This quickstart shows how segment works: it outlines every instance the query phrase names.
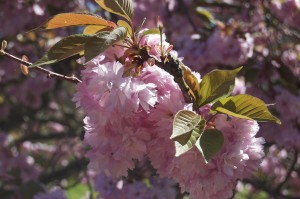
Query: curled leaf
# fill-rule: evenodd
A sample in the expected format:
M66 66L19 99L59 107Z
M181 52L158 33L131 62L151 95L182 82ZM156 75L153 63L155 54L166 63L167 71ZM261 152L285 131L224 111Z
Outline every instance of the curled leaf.
M200 86L198 80L195 75L194 76L192 72L189 68L185 67L182 67L183 71L183 74L184 82L188 85L189 89L189 93L191 97L192 97L194 102L198 101L200 96Z

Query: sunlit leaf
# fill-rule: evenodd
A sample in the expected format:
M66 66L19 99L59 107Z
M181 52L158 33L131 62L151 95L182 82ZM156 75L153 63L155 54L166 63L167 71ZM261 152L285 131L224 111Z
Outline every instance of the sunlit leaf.
M117 42L125 38L126 36L126 29L123 27L119 27L110 32L107 31L101 32L91 37L91 38L85 45L84 52L85 50L85 61L87 62L89 61Z
M200 86L198 80L195 75L193 75L192 71L188 68L187 67L183 67L183 77L185 82L188 86L190 90L189 92L195 102L199 100L200 94Z
M121 27L123 27L127 29L127 34L130 38L133 34L133 31L131 26L125 21L124 20L120 20L116 23Z
M235 83L235 78L237 74L242 68L243 67L240 67L234 70L215 70L205 75L202 80L200 84L200 87L199 100L196 104L200 107L206 104L211 103L221 98L226 97L230 95L234 87Z
M208 129L204 130L200 137L197 141L195 145L202 154L204 158L206 163L215 155L221 150L224 143L224 137L222 133L216 129Z
M154 34L160 34L160 30L157 28L151 28L151 29L144 31L142 35L145 36L145 35Z
M227 114L235 117L254 120L261 122L270 122L268 121L275 122L281 124L280 120L271 114L268 109L265 103L261 100L257 98L250 95L245 94L241 94L241 95L234 96L221 99L214 104L211 108L211 110L221 113Z
M112 31L113 29L114 28L104 26L90 25L88 27L87 25L83 31L83 34L92 35L90 34L95 34L101 31Z
M87 184L81 183L76 183L76 181L74 182L75 181L71 179L68 181L68 185L69 184L74 186L69 186L72 188L69 188L66 192L66 193L68 197L67 198L72 199L81 198L85 198L83 197L87 195L87 193L88 193L95 195L95 192L91 193L90 193L89 186ZM95 198L97 197L92 197Z
M191 131L196 127L201 120L201 116L191 111L187 110L181 110L175 115L173 123L173 127L172 134L170 138L173 139L175 138Z
M134 11L133 0L95 0L100 6L101 7L107 11L123 17L127 19L130 22L134 14Z
M210 11L205 8L201 7L197 7L196 10L199 15L201 18L202 19L206 22L213 23L215 23L215 20L213 15Z
M174 138L175 144L176 153L175 156L177 157L186 152L190 150L195 144L198 138L199 138L205 127L206 121L203 119L202 119L193 130L184 134Z
M53 29L65 27L70 26L77 26L92 25L96 25L104 27L108 27L115 28L116 24L110 21L108 21L104 19L99 16L89 13L63 13L54 16L41 26L41 28L48 29Z
M73 56L80 53L84 48L84 44L92 37L88 35L79 34L75 34L64 38L58 42L39 60L32 65L35 66L40 66L48 64L52 64Z

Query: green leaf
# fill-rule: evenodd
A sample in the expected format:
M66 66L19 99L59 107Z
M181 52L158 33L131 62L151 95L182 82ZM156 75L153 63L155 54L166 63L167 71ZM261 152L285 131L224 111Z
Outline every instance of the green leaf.
M95 0L103 9L107 11L123 17L127 19L127 20L131 22L131 20L134 14L134 11L133 0Z
M237 74L242 68L243 67L240 67L234 70L215 70L205 75L202 80L200 84L200 87L199 100L196 104L200 107L209 103L211 103L221 98L222 98L226 97L230 95L234 87L235 83L235 78Z
M175 115L173 123L173 127L172 134L170 138L173 139L177 137L185 134L191 131L198 125L201 120L201 116L191 111L187 110L181 110Z
M277 124L281 124L281 121L270 113L265 103L261 100L257 98L250 95L245 94L241 94L241 95L234 96L221 99L214 104L211 108L211 110L220 113L228 114L229 115L240 118L254 120L261 122L276 122Z
M88 185L79 183L80 184L74 185L76 186L71 186L71 188L67 190L67 197L71 199L81 199L85 197L83 196L86 196L88 192L90 192Z
M208 22L214 24L215 22L215 20L213 14L208 10L202 7L197 7L196 10L199 15L203 21L204 20L206 22Z
M202 154L204 158L206 163L208 163L209 160L221 150L224 143L224 137L221 131L220 131L216 129L206 129L201 135L201 136L197 141L195 145Z
M110 32L107 31L101 32L91 37L87 43L86 43L84 48L85 52L85 62L87 62L89 61L101 53L109 47L115 43L125 38L127 34L126 28L122 27L119 27Z
M117 24L119 25L117 26L123 27L127 29L127 36L130 37L133 35L133 31L132 28L126 21L122 20L118 20Z
M76 34L64 38L55 44L41 59L34 63L33 64L32 66L40 66L48 64L52 64L60 61L80 53L80 52L84 50L84 45L91 37L91 35L77 34Z
M160 34L160 30L157 28L151 28L151 29L144 31L142 35L145 36L145 35L154 34Z
M175 144L176 153L175 156L177 157L190 150L195 144L197 140L200 136L204 129L206 124L206 120L202 119L193 130L184 134L174 138Z

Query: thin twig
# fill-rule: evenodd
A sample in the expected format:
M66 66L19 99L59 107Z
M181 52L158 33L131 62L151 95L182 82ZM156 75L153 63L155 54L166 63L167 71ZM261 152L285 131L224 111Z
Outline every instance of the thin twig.
M58 169L52 172L47 173L43 173L39 178L39 182L40 181L46 184L50 182L52 182L56 180L61 180L68 177L71 173L77 173L81 171L85 168L86 168L88 164L88 160L84 158L83 159L75 160L72 162L71 162L66 166Z
M280 192L281 189L286 183L289 179L291 175L292 171L294 171L296 163L297 163L298 156L298 152L296 151L295 151L292 162L289 168L284 180L279 184L275 190L275 191Z
M218 7L225 8L239 9L243 8L242 5L235 4L231 4L219 2L211 2L199 1L195 3L197 4L196 5L204 7L215 7L220 8Z
M85 169L84 172L85 177L87 181L87 185L90 193L89 199L94 199L94 195L93 197L94 194L93 187L90 181L90 179L87 169Z
M35 67L30 67L27 69L33 69L41 72L47 75L48 78L52 78L53 77L59 79L68 81L74 83L81 83L82 81L73 75L71 76L67 76L57 73L51 71L44 68L37 66L33 66ZM9 53L4 51L5 50L0 50L0 55L3 55L8 57L24 65L28 66L32 66L32 63L25 61Z
M173 57L169 54L168 55L166 61L162 62L156 61L155 62L156 65L164 70L170 74L174 77L174 80L178 85L182 92L184 99L186 103L190 103L192 102L191 98L189 94L189 88L184 81L183 77L183 73L182 69L184 66L184 64L179 60ZM162 58L163 60L163 57Z
M198 33L198 29L191 16L190 15L189 11L184 1L182 0L177 1L179 2L179 6L183 9L186 16L190 24L196 33L197 31Z
M256 189L265 191L267 193L274 198L279 199L299 199L299 197L295 196L291 196L283 195L280 193L279 193L272 189L266 186L265 183L257 181L255 181L248 179L244 179L243 182L249 184L250 184Z
M269 8L270 7L269 2L270 1L262 0L262 4L264 11L266 19L266 23L273 27L278 31L282 32L284 34L289 36L293 36L297 41L300 41L300 35L299 31L290 25L283 23L283 21L278 17L274 14L273 14Z

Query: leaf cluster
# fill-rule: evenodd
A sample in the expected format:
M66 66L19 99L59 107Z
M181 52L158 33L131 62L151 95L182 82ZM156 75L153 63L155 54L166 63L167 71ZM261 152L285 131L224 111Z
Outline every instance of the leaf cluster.
M208 104L212 105L210 114L214 115L219 114L226 114L231 117L235 117L262 122L275 122L280 124L280 120L271 114L263 101L255 97L248 95L244 95L230 96L235 84L235 78L242 67L232 70L215 70L204 76L200 83L188 67L182 66L177 66L182 72L182 80L188 90L188 94L192 101L194 111L182 110L177 113L174 119L171 139L174 140L176 149L176 157L188 151L195 145L207 162L216 154L220 151L224 143L224 138L222 132L213 127L207 125L207 121L199 114L197 113L200 108ZM116 25L114 22L106 20L99 16L91 13L65 13L56 15L43 24L40 28L45 29L53 29L71 26L86 26L82 34L75 34L64 38L53 46L43 57L32 65L32 67L55 63L70 57L77 55L85 57L85 62L88 62L111 46L118 42L131 37L134 41L135 34L133 30L132 19L134 12L132 0L95 0L101 8L109 12L124 18L124 20L119 20ZM198 8L198 12L211 22L215 20L207 11ZM155 28L144 32L143 35L152 34L161 34L161 29Z
M279 119L272 115L269 111L266 104L261 100L253 96L245 94L230 96L235 85L235 78L242 67L232 70L215 70L205 75L200 83L190 70L186 68L183 72L184 73L183 78L189 89L189 94L192 99L195 112L186 110L179 111L175 116L173 123L173 129L171 138L175 143L176 152L175 156L179 156L188 151L194 146L200 151L206 162L207 162L216 154L221 150L224 143L224 138L222 133L214 127L207 125L207 122L200 114L196 113L199 108L209 104L211 105L210 115L222 114L226 114L230 117L234 117L251 120L255 120L259 122L275 122L279 125L281 123Z
M127 21L119 20L116 25L114 22L106 20L99 16L92 13L85 12L83 13L63 13L54 16L38 28L47 30L75 26L85 26L82 34L76 34L68 36L58 42L40 59L31 66L32 67L56 63L70 57L77 55L85 57L85 62L88 62L111 46L119 41L123 40L128 36L133 35L132 26L132 22L131 20L134 14L133 3L131 0L95 0L104 10L123 17Z

